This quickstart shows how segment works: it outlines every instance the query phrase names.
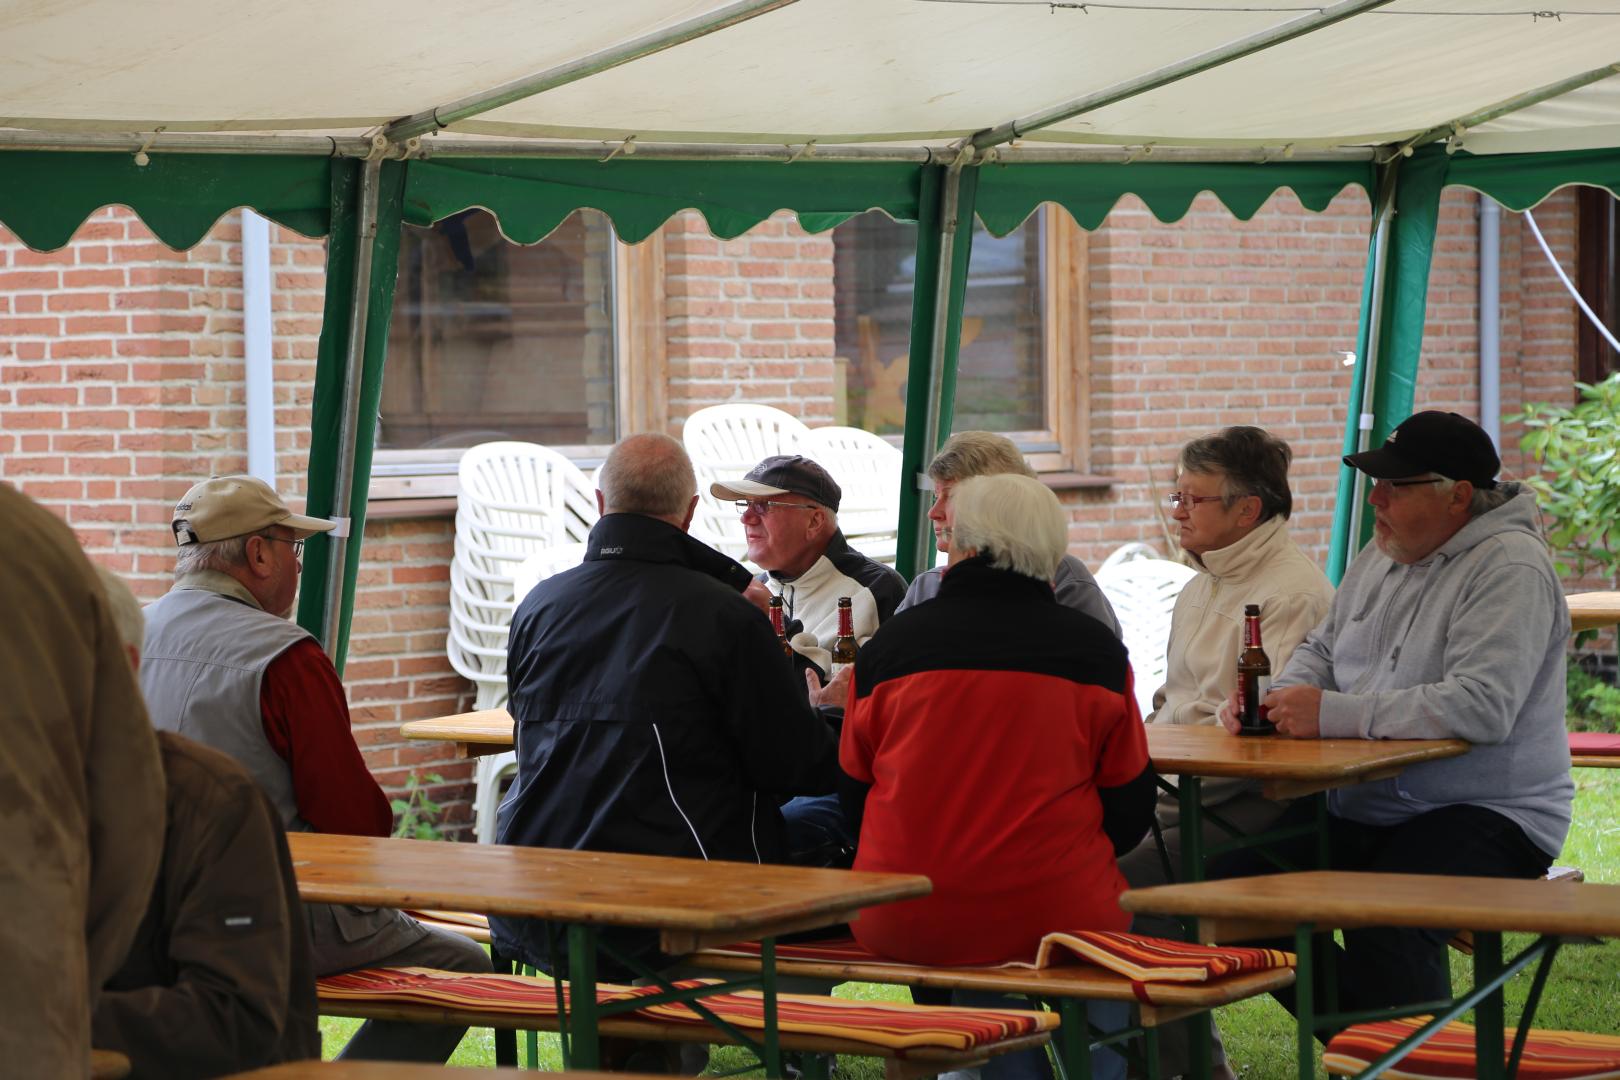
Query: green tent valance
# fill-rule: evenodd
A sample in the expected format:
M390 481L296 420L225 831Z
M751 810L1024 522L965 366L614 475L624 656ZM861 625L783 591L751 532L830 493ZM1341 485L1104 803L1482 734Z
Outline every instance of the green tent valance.
M1484 193L1511 210L1520 211L1532 208L1560 187L1578 185L1601 187L1620 198L1620 149L1604 149L1543 153L1476 156L1461 151L1451 156L1445 175L1445 185L1466 187Z
M1169 223L1181 219L1201 192L1211 191L1235 217L1248 221L1281 187L1291 189L1307 209L1321 212L1347 186L1358 185L1370 194L1375 184L1371 162L1168 163L1139 161L1128 163L1073 163L992 165L980 168L977 214L991 234L1004 235L1016 228L1044 201L1062 205L1080 226L1088 231L1097 229L1120 198L1132 194L1142 199L1159 221Z
M427 159L410 163L405 196L404 221L423 226L474 206L494 212L506 237L522 244L540 241L578 208L592 208L607 214L622 240L632 243L645 239L676 213L689 208L702 213L712 234L726 240L743 234L779 210L793 210L809 232L825 231L866 210L878 209L899 220L917 220L921 167L913 164L824 162L784 163L527 159Z
M53 250L64 246L89 216L106 205L127 205L169 247L184 250L198 243L220 217L237 207L247 207L306 236L325 236L330 226L330 157L154 153L144 167L124 153L33 151L0 152L0 221L33 250Z

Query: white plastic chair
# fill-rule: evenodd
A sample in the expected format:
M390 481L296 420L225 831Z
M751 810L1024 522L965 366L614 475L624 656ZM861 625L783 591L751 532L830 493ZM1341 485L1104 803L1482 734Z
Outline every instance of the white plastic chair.
M810 429L802 452L824 466L841 487L842 499L838 516L841 529L852 545L872 558L892 563L895 557L901 482L901 451L881 437L859 428L833 426Z
M1163 683L1167 669L1167 648L1174 605L1180 591L1197 572L1180 563L1158 558L1131 558L1104 564L1096 573L1096 580L1118 617L1134 674L1136 697L1144 720L1151 710L1153 695Z
M1146 543L1133 541L1123 544L1108 555L1101 565L1100 569L1110 567L1120 563L1138 559L1155 559L1160 557L1156 549Z
M686 420L681 434L698 480L699 502L692 529L694 535L727 554L740 558L747 548L734 506L716 499L709 490L712 482L739 479L767 456L802 453L810 431L800 420L774 407L733 402L699 410Z

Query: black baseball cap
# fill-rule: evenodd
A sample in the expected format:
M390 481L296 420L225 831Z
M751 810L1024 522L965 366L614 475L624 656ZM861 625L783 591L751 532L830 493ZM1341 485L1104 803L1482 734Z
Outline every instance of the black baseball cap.
M1394 429L1381 448L1345 456L1344 463L1375 479L1402 479L1433 472L1452 480L1465 480L1482 489L1494 488L1500 465L1499 456L1488 434L1474 422L1457 413L1431 410L1413 414Z
M725 500L766 498L786 494L798 495L837 512L841 498L841 489L826 470L813 460L799 455L778 455L765 458L740 480L711 483L711 494Z

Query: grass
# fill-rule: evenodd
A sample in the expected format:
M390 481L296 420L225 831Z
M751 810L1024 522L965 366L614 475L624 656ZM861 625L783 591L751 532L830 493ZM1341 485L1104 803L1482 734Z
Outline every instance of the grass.
M1620 941L1603 944L1566 946L1559 955L1534 1019L1537 1026L1620 1036ZM1575 769L1576 790L1572 831L1558 864L1582 867L1589 881L1620 883L1620 770ZM1295 1028L1291 1017L1268 997L1221 1008L1216 1014L1231 1062L1246 1080L1286 1080L1294 1075ZM488 1029L471 1029L450 1061L453 1065L492 1066L494 1060L492 1035ZM865 1000L908 1000L906 989L853 982L837 989L837 996ZM882 1062L871 1058L839 1058L838 1080L881 1080ZM323 1017L321 1024L326 1057L332 1057L358 1026L358 1021ZM1506 993L1508 1023L1516 1022L1530 983L1533 967L1510 982ZM744 1067L751 1058L738 1047L715 1048L709 1071L724 1072ZM540 1035L540 1067L553 1070L561 1067L555 1036ZM1453 982L1460 988L1472 982L1469 958L1452 953ZM1505 946L1509 957L1530 941L1527 935L1510 935Z

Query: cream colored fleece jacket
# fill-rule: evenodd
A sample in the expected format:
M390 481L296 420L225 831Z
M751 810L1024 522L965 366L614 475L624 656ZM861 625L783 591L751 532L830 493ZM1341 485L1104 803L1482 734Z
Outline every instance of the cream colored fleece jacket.
M1292 542L1285 519L1275 516L1232 545L1192 559L1198 573L1180 592L1172 616L1165 684L1156 691L1149 723L1184 724L1215 724L1218 711L1235 688L1237 657L1241 649L1243 613L1246 604L1260 604L1262 641L1276 676L1296 648L1329 611L1334 591L1321 570ZM1253 785L1246 781L1205 779L1202 786L1206 806L1225 801ZM1174 798L1161 797L1161 823L1174 823Z

